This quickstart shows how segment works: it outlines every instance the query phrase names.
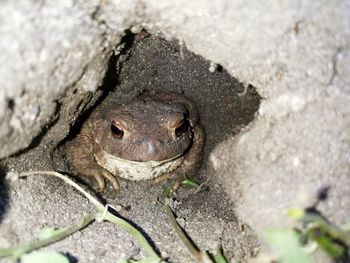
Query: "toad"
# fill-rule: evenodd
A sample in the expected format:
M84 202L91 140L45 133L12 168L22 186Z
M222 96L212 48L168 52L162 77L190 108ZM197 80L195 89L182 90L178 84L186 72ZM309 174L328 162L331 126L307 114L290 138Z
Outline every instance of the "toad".
M199 115L195 104L187 98L179 94L162 92L157 93L145 92L126 105L120 105L104 110L96 109L84 123L80 132L74 140L68 143L67 148L69 160L76 174L83 176L93 177L97 182L100 192L105 190L106 178L116 191L120 189L116 176L135 181L153 179L157 182L167 179L176 179L173 189L178 189L184 175L193 176L200 167L202 158L205 137L203 129L199 123Z

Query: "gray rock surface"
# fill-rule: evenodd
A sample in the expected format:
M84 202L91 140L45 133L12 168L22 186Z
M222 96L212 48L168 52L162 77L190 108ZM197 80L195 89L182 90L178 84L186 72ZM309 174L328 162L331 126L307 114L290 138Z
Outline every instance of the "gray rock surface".
M113 50L120 41L124 31L136 20L134 2L129 0L128 5L120 5L97 1L81 2L67 0L56 2L24 1L1 1L0 6L0 49L2 54L0 60L0 77L3 81L0 90L0 159L23 149L40 138L41 131L51 126L58 120L65 124L56 135L53 145L65 137L70 125L77 115L89 102L91 92L95 92L101 83ZM114 15L119 12L123 14L122 18Z
M286 209L292 206L299 191L314 194L321 186L331 185L331 194L329 200L323 205L322 210L328 217L338 223L345 223L350 217L349 183L350 163L349 153L350 145L350 96L349 89L350 7L348 1L281 1L277 3L273 1L227 1L217 2L208 0L190 4L185 1L177 1L176 7L184 9L179 13L172 2L165 2L149 1L146 10L149 28L169 36L175 36L191 50L222 65L234 76L244 83L254 85L264 99L255 121L239 135L222 143L211 155L211 161L214 171L213 176L223 183L235 202L238 214L242 218L261 234L262 230L286 224Z
M253 124L238 136L215 150L210 158L217 174L226 185L237 205L237 213L260 233L265 229L286 225L286 210L293 205L299 192L314 194L323 186L331 186L329 200L321 207L322 212L336 223L341 224L349 220L350 196L349 187L350 179L349 175L350 119L350 94L347 86L348 76L343 73L350 65L346 62L349 50L349 6L344 2L330 2L317 1L299 6L295 25L290 24L278 40L270 42L271 49L262 60L253 60L261 65L264 72L260 81L252 81L265 99L262 103L257 117Z
M263 229L285 225L285 210L292 205L298 192L302 191L312 193L322 186L331 185L330 199L323 204L322 211L336 223L345 223L350 217L349 178L350 160L350 94L349 90L350 50L350 6L347 0L327 1L303 1L289 0L277 1L184 1L73 1L43 2L23 1L3 1L0 5L0 76L3 82L0 88L0 159L42 142L49 151L67 135L70 125L75 121L80 111L90 107L103 91L98 90L107 69L110 56L120 41L125 29L131 28L135 32L142 26L169 39L176 39L190 50L210 60L220 64L233 76L246 85L253 84L264 99L255 120L238 135L227 138L215 148L210 157L213 179L224 184L234 203L238 217L245 221L260 234ZM34 155L32 161L40 160L40 155ZM15 191L30 191L19 188ZM45 133L50 128L50 135Z

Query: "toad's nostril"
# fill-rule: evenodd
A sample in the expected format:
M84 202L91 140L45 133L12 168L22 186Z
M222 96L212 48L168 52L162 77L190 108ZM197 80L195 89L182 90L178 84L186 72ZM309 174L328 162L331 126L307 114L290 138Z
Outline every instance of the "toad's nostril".
M159 150L155 145L151 144L149 144L148 147L148 154L152 155L156 155L159 151Z
M163 149L164 147L164 143L163 141L152 138L153 139L147 138L143 138L138 141L138 142L140 146L138 159L143 161L154 160L162 160L164 153Z
M148 140L147 147L148 145L148 147L147 151L149 155L154 155L152 156L159 154L160 150L159 151L161 144L162 143L158 140Z

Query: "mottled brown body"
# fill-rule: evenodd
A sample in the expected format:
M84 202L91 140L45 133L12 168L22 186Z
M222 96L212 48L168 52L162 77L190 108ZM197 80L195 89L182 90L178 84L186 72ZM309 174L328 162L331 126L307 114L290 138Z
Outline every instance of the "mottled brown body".
M70 161L76 173L83 176L91 176L95 178L101 191L105 190L105 179L110 181L114 189L119 190L119 185L115 175L131 180L146 180L153 179L157 182L169 178L177 179L174 188L178 188L183 175L191 176L195 174L201 165L205 137L203 129L200 125L198 112L194 103L180 94L160 92L162 93L145 93L126 105L119 105L106 111L95 110L83 125L81 131L75 139L67 144L67 150Z

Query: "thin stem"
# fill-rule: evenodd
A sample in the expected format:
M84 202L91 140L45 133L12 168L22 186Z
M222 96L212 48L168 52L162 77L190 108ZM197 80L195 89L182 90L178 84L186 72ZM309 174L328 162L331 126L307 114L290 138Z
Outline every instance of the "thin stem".
M90 194L83 189L83 188L73 181L66 176L63 175L57 172L51 171L34 171L32 172L25 172L19 173L19 177L23 177L28 176L39 174L40 175L51 175L59 178L63 180L68 184L74 187L93 203L93 204L99 211L103 211L104 209L104 205L101 203L95 198Z
M111 222L121 227L136 239L138 240L141 246L146 252L150 256L155 258L160 259L159 257L152 247L148 242L144 236L133 226L125 220L121 218L116 216L108 211L108 207L112 206L105 206L101 203L95 198L83 189L83 188L67 177L57 172L51 171L36 171L34 172L24 172L19 174L20 177L25 176L38 174L43 175L50 175L55 176L63 180L68 184L74 187L80 192L94 204L98 212L94 214L94 218L98 221L106 220Z
M191 242L187 237L183 230L180 227L177 222L172 210L171 209L168 205L164 205L164 207L170 223L171 224L182 243L184 244L189 251L198 262L202 262L202 254Z
M149 256L157 258L159 258L159 257L147 240L137 229L125 220L119 217L117 217L111 213L107 211L104 216L103 219L104 219L113 223L124 229L126 231L137 240Z
M27 244L5 249L0 249L0 258L3 257L11 256L11 255L16 259L17 259L24 254L40 248L51 244L63 239L72 234L80 230L92 222L95 218L95 213L83 217L78 223L70 226L55 233L50 237L45 239L35 240Z

